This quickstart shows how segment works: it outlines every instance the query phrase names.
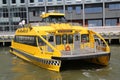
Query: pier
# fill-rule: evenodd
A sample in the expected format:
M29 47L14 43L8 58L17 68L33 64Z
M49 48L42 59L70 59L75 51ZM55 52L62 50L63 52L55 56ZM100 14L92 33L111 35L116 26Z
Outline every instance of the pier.
M120 26L104 26L106 27L103 26L101 27L88 27L89 30L92 30L99 33L99 35L100 33L102 37L103 36L106 41L110 44L112 44L113 41L114 43L114 41L119 44L120 44ZM16 32L12 32L2 31L0 33L0 46L4 46L10 44L11 44L12 38L13 40L14 34Z
M13 40L14 34L16 32L11 32L1 31L0 34L0 46L5 46L11 44L12 38Z
M106 41L110 44L113 42L115 42L119 44L120 44L120 26L104 26L100 27L88 27L89 30L92 30L99 33L99 35L100 33L102 37L103 36Z

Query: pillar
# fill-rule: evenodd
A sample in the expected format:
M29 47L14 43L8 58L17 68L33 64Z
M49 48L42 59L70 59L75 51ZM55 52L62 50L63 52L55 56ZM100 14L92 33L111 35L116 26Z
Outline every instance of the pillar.
M3 46L5 46L5 42L3 42Z

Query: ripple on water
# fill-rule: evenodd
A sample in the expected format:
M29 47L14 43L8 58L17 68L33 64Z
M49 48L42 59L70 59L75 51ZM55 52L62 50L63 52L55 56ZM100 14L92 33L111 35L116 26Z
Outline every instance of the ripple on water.
M91 77L90 73L88 72L83 72L82 74L87 77Z
M101 78L98 80L106 80L108 79Z

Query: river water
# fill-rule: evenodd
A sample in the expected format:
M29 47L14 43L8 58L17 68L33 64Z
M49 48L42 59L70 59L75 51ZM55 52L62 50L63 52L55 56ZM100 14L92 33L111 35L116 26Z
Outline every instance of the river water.
M102 67L92 64L85 64L81 63L80 67L76 69L74 68L62 70L60 73L55 72L44 69L41 68L37 66L27 62L17 57L16 56L9 53L9 47L0 47L0 80L120 80L120 45L112 45L111 47L110 45L111 51L111 57L110 64L106 67Z

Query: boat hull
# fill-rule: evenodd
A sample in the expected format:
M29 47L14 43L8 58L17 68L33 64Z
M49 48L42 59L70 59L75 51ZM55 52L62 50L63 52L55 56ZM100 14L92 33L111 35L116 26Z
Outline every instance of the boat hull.
M60 60L48 59L43 59L39 57L37 57L33 55L31 55L22 51L15 49L11 48L10 50L10 54L11 53L19 57L19 58L23 58L22 59L32 63L43 68L54 71L59 72L60 71L61 61Z
M90 54L86 55L84 55L80 56L82 55L73 56L69 56L57 57L52 57L52 59L54 59L64 61L77 60L83 60L93 63L106 66L107 65L109 64L110 56L111 53L97 53L99 54L94 54L90 55L92 54L88 55Z
M46 69L54 71L59 72L61 67L65 65L60 64L65 61L75 60L73 61L77 60L75 61L79 60L83 60L93 63L101 65L108 65L110 58L110 53L106 53L97 55L92 56L94 55L83 56L79 56L69 57L52 57L52 59L43 59L39 57L37 57L33 55L31 55L23 51L17 49L12 48L10 49L10 53L11 53L23 59L36 65Z
M101 65L106 66L109 64L110 57L110 53L107 53L109 54L105 56L101 56L96 58L88 59L88 61L93 63Z

